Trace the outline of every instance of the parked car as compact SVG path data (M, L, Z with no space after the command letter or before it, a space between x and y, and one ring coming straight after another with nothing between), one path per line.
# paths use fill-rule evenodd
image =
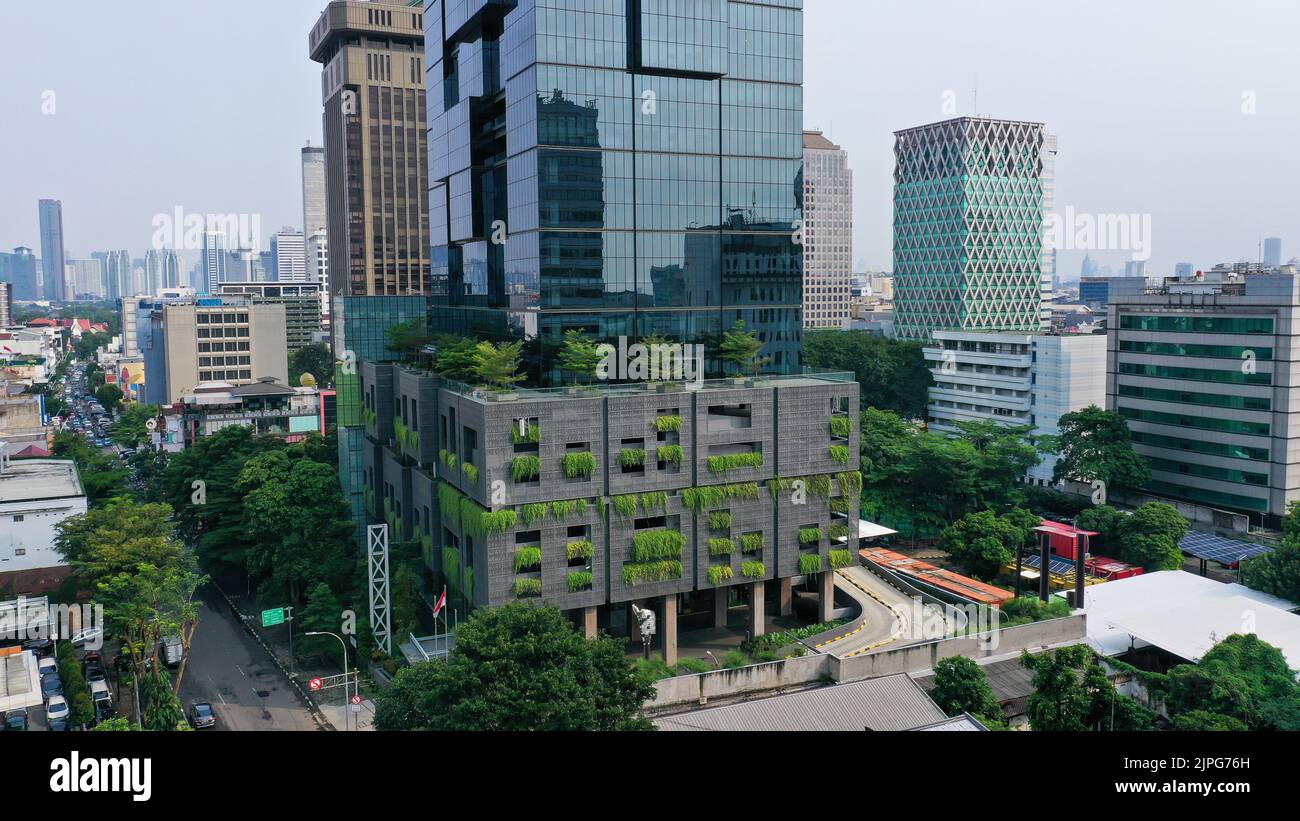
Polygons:
M102 665L97 662L84 665L83 671L84 676L88 683L107 680L106 671Z
M61 695L52 695L47 701L45 707L47 722L52 723L57 720L68 720L70 713L69 707L65 697Z
M57 671L46 675L41 682L42 695L44 699L48 701L52 696L61 696L63 692L62 685L62 681Z
M18 709L9 711L4 714L4 730L9 731L24 731L28 730L28 717L25 709Z
M101 646L105 637L101 628L93 627L83 629L75 633L72 638L72 643L74 647L83 647L88 645Z
M39 678L43 681L49 674L57 674L58 668L58 664L56 659L52 657L41 657L38 662L38 668Z
M69 718L53 720L48 722L48 729L53 732L64 732L70 730L70 720Z
M22 642L22 649L25 651L32 651L39 657L49 656L54 651L54 640L49 638L44 639L33 639Z
M191 726L195 729L210 729L216 727L216 716L211 704L203 702L197 702L192 704L189 714L189 719Z

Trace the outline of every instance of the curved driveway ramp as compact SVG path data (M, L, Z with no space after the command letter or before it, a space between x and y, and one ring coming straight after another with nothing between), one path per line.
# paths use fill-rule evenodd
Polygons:
M853 565L835 571L835 586L860 604L861 615L854 621L806 641L819 652L845 658L861 655L891 644L907 644L926 640L923 629L912 630L907 621L914 608L914 600L888 583L864 566ZM924 611L928 617L942 618L942 613L927 605Z

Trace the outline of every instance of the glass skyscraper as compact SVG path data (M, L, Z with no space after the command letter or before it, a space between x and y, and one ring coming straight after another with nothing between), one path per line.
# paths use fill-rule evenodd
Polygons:
M895 329L898 337L926 340L934 330L1038 332L1044 325L1042 297L1051 282L1052 258L1044 243L1044 220L1053 205L1056 138L1046 133L1043 123L962 117L896 133L894 223Z
M705 346L710 372L720 374L716 340L739 319L758 331L773 371L797 371L801 344L802 252L797 239L802 213L802 0L427 0L424 13L429 129L429 205L433 252L431 314L434 330L492 339L523 339L530 380L544 385L560 380L551 363L567 328L584 329L600 342L656 336Z
M39 210L42 262L41 298L51 302L61 302L67 299L66 289L65 256L61 200L43 199L39 201Z

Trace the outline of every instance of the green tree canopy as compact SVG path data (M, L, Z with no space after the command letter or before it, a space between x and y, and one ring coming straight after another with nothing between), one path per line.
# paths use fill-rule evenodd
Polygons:
M159 410L158 406L145 404L134 403L125 407L120 417L111 427L111 434L114 441L123 447L134 448L147 439L149 432L146 426L147 421L157 418Z
M966 712L989 726L1002 727L1005 723L1003 711L987 680L984 669L973 660L962 656L954 656L940 660L935 666L934 684L930 694L938 706L950 717Z
M1150 471L1146 460L1133 449L1130 433L1125 419L1116 412L1104 410L1094 405L1061 416L1058 425L1060 432L1056 445L1058 456L1053 472L1053 482L1069 479L1087 484L1099 479L1108 487L1139 487L1150 479Z
M1014 560L1015 552L1024 546L1033 531L1025 528L1031 520L1036 527L1039 519L1026 511L1018 510L1014 516L1000 516L989 509L967 515L943 531L942 544L944 549L974 575L987 580L997 577L1001 566Z
M564 341L556 360L556 365L561 371L572 375L576 383L583 379L589 381L594 378L603 356L597 343L591 340L583 330L571 328L564 331Z
M476 341L463 336L447 335L439 335L433 340L437 350L434 366L435 371L440 375L457 381L466 382L475 378L478 358Z
M928 391L933 382L933 377L924 357L924 344L918 341L890 339L862 331L822 330L806 332L804 338L804 362L808 367L820 370L853 372L860 387L863 407L872 407L893 412L906 419L925 419L928 402Z
M386 350L400 354L405 359L410 359L420 352L422 348L433 341L433 336L429 330L425 321L421 317L404 322L395 324L386 328Z
M508 731L645 730L653 726L641 715L642 704L653 695L653 686L636 674L620 642L607 636L587 641L558 610L515 603L501 608L480 608L460 627L450 660L420 663L399 672L391 688L379 698L375 722L379 730L475 730Z
M486 341L477 344L475 351L475 375L480 382L488 388L500 391L508 391L525 378L520 372L520 356L523 342L519 341L511 343L501 342L495 345Z
M1225 638L1204 655L1198 663L1180 665L1169 671L1170 689L1168 707L1177 716L1201 711L1237 719L1253 730L1272 729L1300 729L1300 687L1282 651L1253 635L1234 634Z
M1154 728L1154 715L1131 699L1118 693L1088 645L1073 645L1033 656L1026 651L1021 654L1021 663L1033 672L1034 691L1029 697L1026 711L1032 729L1036 731L1117 731L1148 730Z
M113 414L122 402L123 396L122 390L116 384L107 384L99 387L94 393L95 397L109 414Z
M725 331L719 348L719 358L734 365L738 371L747 371L754 376L759 375L764 367L771 361L770 357L761 356L763 345L754 330L748 328L742 319L737 321L729 330Z
M1180 569L1184 562L1179 544L1188 531L1188 524L1175 508L1168 504L1154 502L1143 505L1129 515L1121 518L1116 533L1120 547L1120 559L1131 564L1142 566L1151 571Z
M1300 502L1291 502L1283 522L1283 537L1281 545L1272 552L1251 559L1245 562L1242 569L1243 582L1252 588L1292 601L1300 601Z
M333 385L335 365L335 361L328 345L324 343L314 343L303 346L290 355L289 376L291 384L298 385L303 374L311 374L316 381L316 387L327 390Z

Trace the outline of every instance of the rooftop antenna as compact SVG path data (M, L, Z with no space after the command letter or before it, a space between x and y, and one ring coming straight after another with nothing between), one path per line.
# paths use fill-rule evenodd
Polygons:
M973 92L973 100L974 116L979 117L978 104L978 75L975 75L975 80Z

